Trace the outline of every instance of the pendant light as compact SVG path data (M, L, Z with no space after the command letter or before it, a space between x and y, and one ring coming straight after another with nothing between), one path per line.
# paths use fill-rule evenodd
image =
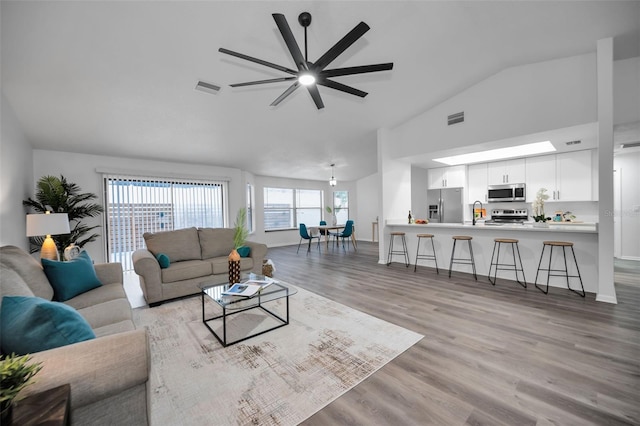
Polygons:
M334 168L335 164L331 164L332 171L332 175L330 180L329 183L332 187L336 186L337 182L334 176Z

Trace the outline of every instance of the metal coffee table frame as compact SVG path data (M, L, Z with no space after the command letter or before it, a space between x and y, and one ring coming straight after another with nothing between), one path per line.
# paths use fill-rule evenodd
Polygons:
M289 324L289 297L297 292L279 283L275 282L253 297L233 296L222 295L222 292L230 288L229 284L225 284L209 285L205 284L201 286L202 314L202 320L204 324L223 346L226 347L246 340L285 326ZM254 309L260 309L278 321L278 324L272 327L244 337L231 341L227 341L227 318L232 315ZM264 303L275 301L284 298L286 303L286 316L284 318L264 306ZM217 316L206 318L205 301L205 296L222 308L222 314ZM222 319L222 337L219 336L207 322Z

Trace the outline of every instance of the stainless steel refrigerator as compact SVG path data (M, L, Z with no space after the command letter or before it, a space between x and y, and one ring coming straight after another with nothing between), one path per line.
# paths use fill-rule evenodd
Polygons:
M435 223L463 223L463 188L448 188L444 189L427 190L428 217L429 221Z

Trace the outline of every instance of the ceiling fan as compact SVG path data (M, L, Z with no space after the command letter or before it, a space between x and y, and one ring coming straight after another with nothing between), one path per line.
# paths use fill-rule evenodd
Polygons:
M276 106L292 93L301 85L306 86L317 108L322 109L324 105L318 89L318 85L327 87L361 97L365 97L368 93L330 79L334 77L391 70L394 63L388 63L329 69L325 69L329 64L370 29L366 23L361 22L357 25L314 63L307 60L307 28L311 22L311 13L303 12L298 16L298 21L304 29L305 39L305 55L303 56L284 15L276 13L272 14L298 70L292 69L246 55L223 48L219 48L219 52L233 56L275 69L290 74L290 76L235 84L229 86L238 87L289 81L293 81L292 85L269 105Z

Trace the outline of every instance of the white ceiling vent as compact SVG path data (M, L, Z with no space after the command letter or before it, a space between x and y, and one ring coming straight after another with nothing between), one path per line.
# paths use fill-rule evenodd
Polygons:
M451 125L464 122L464 112L460 112L458 113L452 114L448 116L448 125Z
M574 145L581 144L581 140L573 140L575 141L570 141L566 142L566 145L569 146Z
M195 89L203 92L215 94L220 90L220 86L215 85L210 83L202 82L204 81L199 81L196 86Z

